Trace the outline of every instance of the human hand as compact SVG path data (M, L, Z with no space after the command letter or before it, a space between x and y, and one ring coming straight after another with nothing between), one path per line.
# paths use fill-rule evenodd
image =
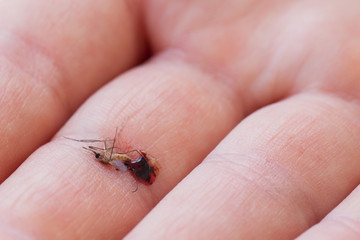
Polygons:
M209 238L214 239L290 239L304 233L299 239L359 239L360 204L359 173L360 140L359 73L357 66L360 61L358 16L360 8L358 1L297 1L98 1L34 1L14 0L0 2L0 27L1 118L0 178L5 181L0 186L0 223L1 235L8 238L65 239L117 239L127 235L127 239ZM139 184L139 190L134 194L135 180L129 173L119 173L111 167L102 165L92 156L81 149L81 144L61 138L65 136L84 139L112 137L116 128L123 125L117 144L122 148L144 150L155 158L161 168L155 182L150 186ZM149 60L141 64L149 54ZM57 132L56 137L46 143Z

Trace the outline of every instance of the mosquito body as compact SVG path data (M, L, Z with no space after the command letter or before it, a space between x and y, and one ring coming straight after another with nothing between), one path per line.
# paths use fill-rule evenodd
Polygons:
M83 148L94 153L96 159L100 162L104 164L108 164L113 166L117 170L124 172L128 170L132 173L136 180L143 182L144 184L151 185L155 180L156 176L158 172L158 168L154 160L143 151L139 150L133 150L126 152L118 152L115 150L120 150L119 148L114 146L116 141L117 130L114 139L107 138L104 140L87 139L81 140L65 137L70 140L86 143L104 143L104 148L93 146L88 146ZM128 154L135 152L138 154L138 158L131 158ZM139 188L137 187L135 191Z

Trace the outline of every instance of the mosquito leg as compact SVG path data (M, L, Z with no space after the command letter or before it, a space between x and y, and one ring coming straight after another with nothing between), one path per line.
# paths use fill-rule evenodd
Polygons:
M105 140L93 139L76 139L68 137L63 136L64 138L75 141L80 142L90 143L95 142L100 142L105 143Z
M137 152L140 156L144 156L143 155L139 150L136 149L132 150L125 152L118 152L122 154L127 154L133 152ZM115 147L113 148L115 149L119 149L121 148Z
M138 181L136 177L135 176L136 184L136 189L133 191L131 192L133 193L137 192L138 188Z
M118 129L117 127L115 133L115 134L112 144L112 146L109 159L113 158L112 157L114 147L116 140ZM108 149L108 142L109 144L110 140L106 139L107 141L105 143L105 148ZM108 158L108 152L107 152L105 154Z

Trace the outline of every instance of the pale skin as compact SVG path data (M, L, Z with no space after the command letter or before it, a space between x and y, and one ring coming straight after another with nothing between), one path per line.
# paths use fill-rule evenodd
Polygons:
M157 0L135 1L14 0L0 2L0 136L0 236L11 238L62 239L150 239L240 239L360 239L360 64L360 2L355 0L299 1L221 1L215 0L175 1ZM120 148L142 150L152 155L161 166L159 175L151 186L141 184L134 194L134 178L127 172L120 172L100 163L78 143L61 137L67 136L79 139L103 139L114 136L115 128L125 126L119 138Z

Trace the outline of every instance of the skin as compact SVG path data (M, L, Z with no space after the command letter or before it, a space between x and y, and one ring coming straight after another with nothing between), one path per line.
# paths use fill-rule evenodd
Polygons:
M360 239L360 174L360 103L360 46L359 1L305 1L220 1L216 0L174 1L157 0L137 1L74 1L66 0L44 1L13 0L0 2L0 101L2 108L0 115L0 213L0 235L8 238L27 239L146 239L150 236L154 239L247 239ZM159 175L151 186L140 184L136 193L132 193L136 183L131 174L118 172L113 167L100 164L91 153L83 150L84 144L68 140L64 136L80 139L103 139L113 136L116 127L123 126L116 145L126 151L137 148L153 156L160 166Z

